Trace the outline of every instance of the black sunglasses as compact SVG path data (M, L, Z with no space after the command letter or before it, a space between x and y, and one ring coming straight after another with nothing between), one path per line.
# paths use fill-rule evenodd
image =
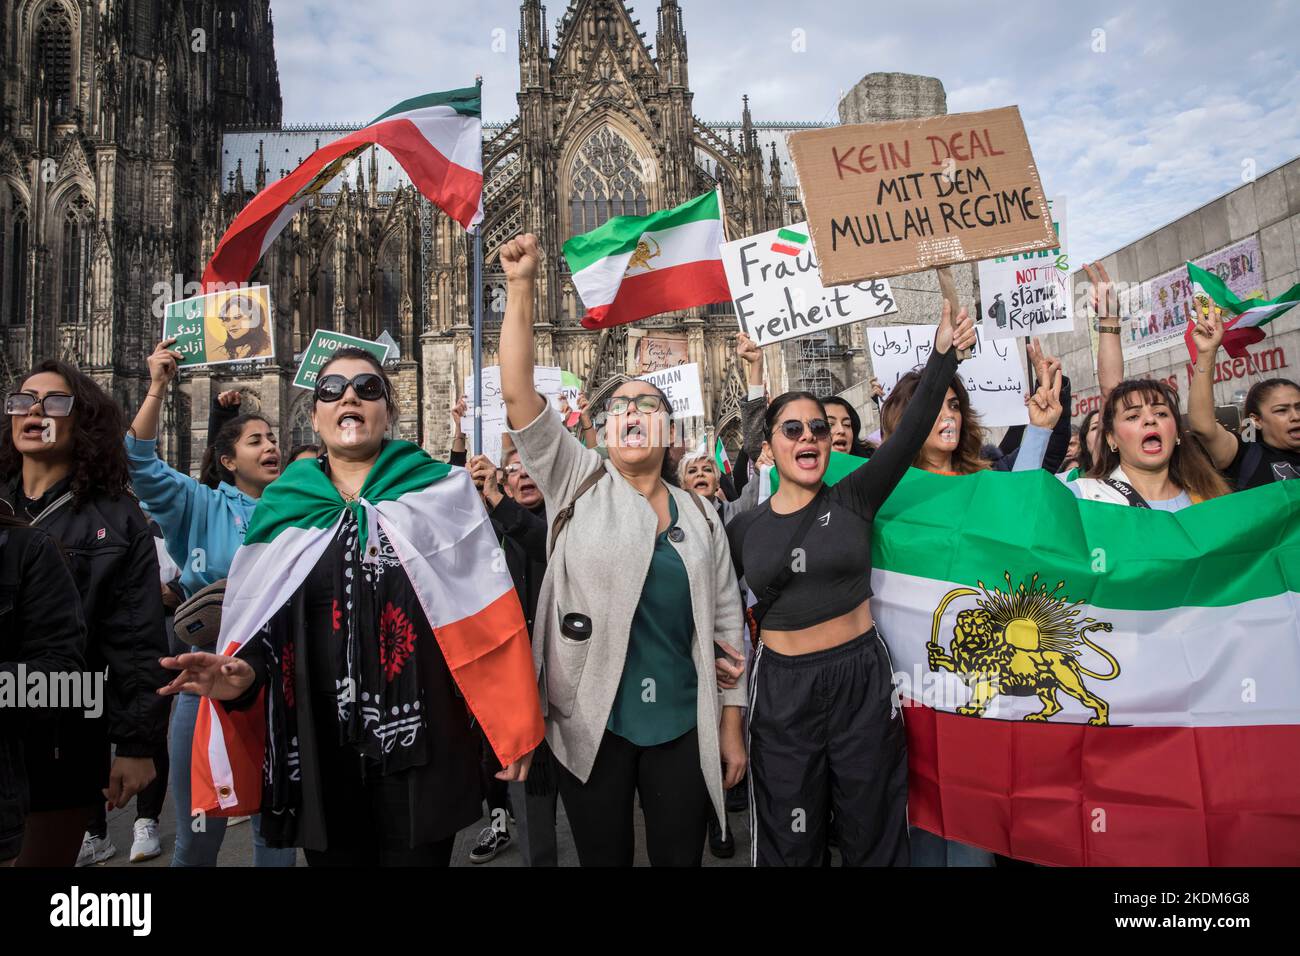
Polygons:
M644 394L636 396L617 396L610 399L607 403L606 408L609 413L615 415L621 415L626 413L630 406L634 405L642 414L652 414L663 408L663 401L660 396L652 394Z
M6 396L5 413L12 416L26 415L39 403L45 415L51 417L65 417L70 415L74 402L74 396L66 393L56 392L47 393L43 398L24 392L17 392Z
M358 398L365 401L378 401L387 397L387 391L383 379L375 373L361 373L349 380L342 375L336 374L327 375L318 379L315 386L315 397L319 402L332 403L341 401L349 386L353 388Z
M796 419L790 419L780 423L779 427L781 432L786 439L793 442L798 440L804 435L805 423ZM830 426L824 418L814 418L805 422L814 440L820 441L830 436Z

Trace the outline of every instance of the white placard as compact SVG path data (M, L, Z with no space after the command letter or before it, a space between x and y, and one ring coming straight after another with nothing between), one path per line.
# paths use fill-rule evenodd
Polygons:
M1029 424L1024 401L1026 383L1015 343L1007 340L985 339L977 328L977 341L972 358L958 364L958 372L967 388L973 408L980 414L983 425L992 427ZM932 351L937 325L903 325L866 329L874 374L888 395L903 375L912 370L924 366Z
M500 464L501 444L501 432L505 430L506 418L504 402L501 396L500 366L484 366L483 371L482 418L484 448L474 453L486 453L493 462ZM553 410L557 408L557 399L562 392L561 381L561 370L557 367L534 367L534 386ZM471 413L461 418L462 432L472 440L474 419L472 413L474 378L472 373L464 377L464 393Z
M740 330L762 346L898 311L887 279L869 280L832 288L823 287L805 222L721 244L720 250Z
M1068 264L1066 222L1066 200L1062 197L1048 202L1061 246L1054 250L981 261L977 264L984 333L992 338L1001 339L1073 330L1073 278Z
M702 417L704 414L699 375L699 367L697 363L689 363L642 375L639 379L654 384L667 395L673 406L673 414L675 419Z

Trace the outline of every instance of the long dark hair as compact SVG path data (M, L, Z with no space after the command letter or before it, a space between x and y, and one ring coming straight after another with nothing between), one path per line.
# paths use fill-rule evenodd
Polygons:
M1093 419L1100 413L1094 409L1085 415L1079 427L1079 445L1076 460L1079 475L1088 476L1093 470L1095 463L1087 438Z
M245 313L258 316L258 324L241 338L235 339L228 336L222 347L229 358L237 358L238 349L249 347L248 359L257 357L270 346L270 340L266 324L266 317L260 303L250 296L242 295L228 298L221 307L221 319L232 304L238 304Z
M972 407L967 389L959 376L954 376L950 385L957 399L961 416L961 426L958 446L952 453L953 473L964 475L988 469L991 463L981 455L987 432L981 424L979 415ZM920 382L921 372L914 369L901 377L881 407L882 440L887 439L897 428ZM920 467L923 460L924 446L913 461L913 466ZM927 427L927 432L933 428L933 422Z
M244 428L249 422L258 421L271 427L270 421L262 415L255 413L247 413L238 416L225 423L211 440L204 453L200 469L200 483L215 489L222 483L235 484L235 474L221 463L221 457L235 457L237 443L242 435Z
M846 399L832 395L821 399L823 407L834 404L845 409L850 419L852 431L850 454L860 457L869 457L873 450L860 438L861 421L857 411Z
M1176 438L1181 440L1175 446L1168 465L1169 480L1190 494L1206 500L1228 494L1231 490L1197 440L1186 428L1180 413L1177 394L1165 383L1149 379L1130 379L1122 382L1112 390L1102 410L1102 424L1099 456L1086 476L1093 478L1107 478L1120 464L1119 452L1111 450L1108 438L1113 432L1118 411L1134 403L1127 399L1135 398L1139 404L1161 402L1169 408L1175 424Z
M72 414L75 424L70 474L74 508L78 507L99 494L114 499L127 493L130 485L129 467L123 437L127 430L126 416L121 406L90 377L70 363L58 360L44 360L18 381L23 382L35 375L45 373L57 374L66 381L74 398ZM12 417L4 415L0 430L0 479L8 481L21 472L22 458L12 440Z

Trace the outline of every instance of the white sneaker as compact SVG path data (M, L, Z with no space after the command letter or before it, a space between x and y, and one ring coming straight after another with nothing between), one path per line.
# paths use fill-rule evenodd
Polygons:
M117 849L108 837L96 837L88 832L84 835L82 845L75 866L84 867L104 863L116 854Z
M141 817L134 822L134 835L130 855L130 863L136 863L146 861L160 856L162 852L158 832L158 820Z

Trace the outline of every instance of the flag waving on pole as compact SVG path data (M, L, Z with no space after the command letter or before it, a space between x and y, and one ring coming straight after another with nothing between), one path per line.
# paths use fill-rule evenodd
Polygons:
M311 196L320 191L369 146L380 145L395 158L424 196L468 230L482 219L481 95L478 86L416 97L399 103L366 126L318 149L289 175L267 186L250 201L226 230L202 276L204 289L245 282L272 242Z
M730 474L732 470L731 463L724 444L719 436L715 435L713 439L713 459L719 475L726 475Z
M617 216L593 231L570 239L562 248L573 275L573 281L587 312L581 323L588 329L603 329L661 313L731 300L719 248L724 239L721 198L716 190L674 208L645 216Z
M1300 302L1300 284L1296 284L1276 298L1267 301L1259 297L1242 300L1216 275L1188 262L1187 267L1190 281L1228 315L1225 319L1223 345L1228 354L1234 358L1245 358L1247 346L1263 340L1265 336L1262 327ZM1188 321L1185 337L1194 362L1197 351L1192 337L1195 321Z

